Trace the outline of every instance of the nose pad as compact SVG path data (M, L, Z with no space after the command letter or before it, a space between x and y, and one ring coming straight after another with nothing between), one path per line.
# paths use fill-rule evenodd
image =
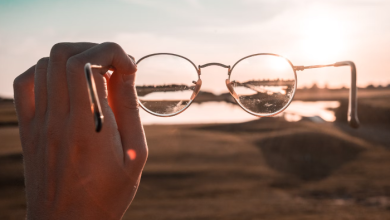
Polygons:
M200 90L202 84L202 80L201 79L197 79L199 80L195 83L195 82L194 80L195 85L192 96L191 95L191 100L194 100L196 96L197 96Z
M237 102L239 98L238 96L234 90L233 83L229 80L231 79L226 79L226 85L230 93Z

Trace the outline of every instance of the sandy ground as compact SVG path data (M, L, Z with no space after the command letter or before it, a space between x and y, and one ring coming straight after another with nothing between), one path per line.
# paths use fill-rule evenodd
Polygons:
M336 112L338 119L335 123L315 123L307 119L297 122L287 122L280 118L265 118L247 123L210 125L161 125L145 126L150 153L142 178L139 190L124 219L290 219L366 219L375 220L390 219L390 124L388 120L389 110L386 106L386 99L381 98L375 99L371 98L362 101L361 111L362 127L357 130L350 129L344 120L347 107L343 103ZM25 206L22 159L17 127L11 124L0 128L0 219L23 219L25 214ZM372 107L377 111L372 113Z

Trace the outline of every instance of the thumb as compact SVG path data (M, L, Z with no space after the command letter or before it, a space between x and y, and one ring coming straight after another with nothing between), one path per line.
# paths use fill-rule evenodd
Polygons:
M144 163L139 163L146 160L148 152L145 136L139 113L139 107L137 94L135 86L136 73L136 67L133 72L125 71L117 68L115 70L110 78L108 85L108 100L115 116L115 117L121 137L125 159L125 164L129 165L135 172L142 170Z
M117 108L119 110L123 108L128 109L138 109L139 106L138 101L137 93L135 87L136 69L132 73L127 72L123 72L119 69L116 69L112 74L108 82L108 98L111 106L113 110Z

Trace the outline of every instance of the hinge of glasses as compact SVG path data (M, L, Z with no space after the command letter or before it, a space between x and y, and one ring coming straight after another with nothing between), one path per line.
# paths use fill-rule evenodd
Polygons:
M294 68L293 66L294 70L298 71L302 71L305 70L305 66L294 66Z

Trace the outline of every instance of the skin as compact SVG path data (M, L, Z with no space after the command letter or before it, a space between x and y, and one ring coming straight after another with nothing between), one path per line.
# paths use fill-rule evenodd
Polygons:
M144 132L140 119L136 91L134 86L136 66L120 46L114 43L95 44L91 43L58 43L51 48L50 57L41 59L33 66L16 78L14 82L15 103L19 122L20 136L23 149L27 206L27 219L121 219L134 198L147 157L148 150ZM84 66L87 62L104 66L110 66L115 70L109 79L106 70L94 70L94 76L104 117L104 124L100 133L95 132L84 72Z

